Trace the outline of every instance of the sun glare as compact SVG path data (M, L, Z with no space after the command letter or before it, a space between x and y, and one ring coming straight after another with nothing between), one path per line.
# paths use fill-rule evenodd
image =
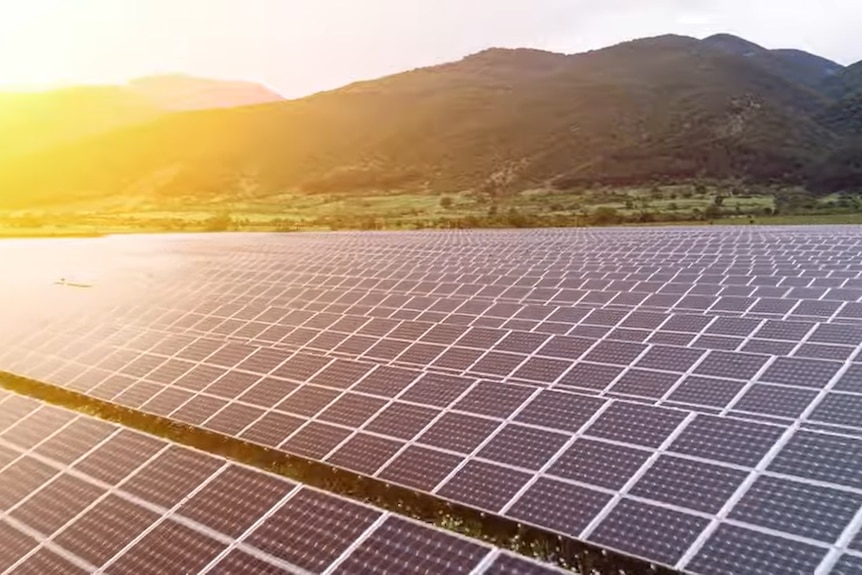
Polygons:
M128 7L128 3L109 0L0 0L0 89L20 89L50 87L59 84L90 82L95 76L97 62L105 63L104 38L120 33L115 24L124 19L120 5ZM132 18L134 10L130 10L127 17Z

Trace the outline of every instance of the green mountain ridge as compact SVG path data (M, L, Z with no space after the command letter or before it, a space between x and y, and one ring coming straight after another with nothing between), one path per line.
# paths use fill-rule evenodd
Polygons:
M295 100L242 108L169 114L149 123L118 130L0 164L0 205L15 206L137 194L152 199L236 200L298 191L316 193L415 190L437 192L472 190L495 194L548 185L564 188L595 184L625 184L703 178L732 178L760 182L815 183L820 191L859 183L853 175L831 181L815 178L816 170L854 149L854 136L843 117L855 115L854 101L837 99L825 85L850 74L838 65L798 51L769 51L734 37L698 39L681 36L663 36L628 42L583 54L565 55L526 49L490 49L452 63L410 71Z

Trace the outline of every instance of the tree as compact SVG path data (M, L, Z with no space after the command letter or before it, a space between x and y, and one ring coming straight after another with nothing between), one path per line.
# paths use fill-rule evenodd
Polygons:
M617 210L611 207L602 206L597 208L590 216L590 222L595 225L613 225L621 223L621 218Z
M226 212L214 215L205 221L205 230L214 232L219 231L227 231L235 226L235 222L229 213Z
M636 198L637 216L638 221L644 223L652 221L652 215L650 212L650 201L648 197L643 195Z
M705 218L710 220L720 218L722 214L722 211L720 207L714 203L706 207L704 213Z
M515 207L511 207L506 214L506 224L511 227L520 228L529 227L531 222L528 216L518 211Z

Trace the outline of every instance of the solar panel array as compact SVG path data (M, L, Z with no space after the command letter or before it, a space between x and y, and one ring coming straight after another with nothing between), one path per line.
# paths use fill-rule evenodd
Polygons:
M33 574L129 573L134 575L176 573L242 574L313 573L461 573L465 574L518 572L551 575L559 572L471 540L207 454L98 420L5 392L0 393L0 573Z
M855 573L862 556L862 229L841 227L751 228L313 234L152 239L151 247L180 263L154 272L144 289L97 284L72 313L43 305L38 329L26 322L8 332L0 369L330 464L695 573Z

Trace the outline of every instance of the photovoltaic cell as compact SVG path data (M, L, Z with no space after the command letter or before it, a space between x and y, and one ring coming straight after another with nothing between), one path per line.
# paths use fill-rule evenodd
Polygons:
M134 541L137 536L159 519L157 514L113 495L108 495L61 531L53 540L62 547L96 566L102 566L126 546Z
M121 481L128 475L164 447L162 443L154 438L130 431L122 430L107 442L98 447L73 467L106 483L115 485Z
M699 552L687 566L688 570L706 575L724 575L728 573L787 574L813 573L827 551L809 544L789 540L729 524L722 524L709 538Z
M832 572L836 575L852 575L856 573L862 572L862 556L842 555L833 567Z
M78 459L116 431L110 424L92 419L79 418L69 424L61 434L52 436L35 447L34 451L38 454L51 458L63 464L70 464ZM6 407L5 402L0 408L1 413Z
M231 465L178 508L178 513L222 533L235 537L239 536L250 527L268 510L272 508L294 488L292 483L254 472L246 468ZM248 497L251 492L255 497Z
M257 558L237 549L234 549L221 559L208 573L218 575L231 575L239 573L257 575L285 575L291 572L282 568Z
M624 368L620 366L616 366L593 363L579 362L574 365L570 370L559 379L557 385L562 386L579 388L591 390L603 390L609 385L623 372Z
M675 346L653 346L647 352L637 363L637 367L649 369L663 370L679 372L684 372L691 368L700 358L704 353L702 350Z
M320 573L351 545L380 515L375 510L342 500L337 500L314 491L302 490L290 499L251 533L247 540L256 547L301 568Z
M533 470L539 470L564 446L568 439L568 435L518 425L510 424L502 428L477 454L480 457L501 463Z
M862 439L823 435L806 431L797 431L775 458L769 466L769 470L802 478L828 482L855 488L862 488Z
M45 548L41 548L17 566L13 572L17 575L42 575L48 573L55 575L85 575L86 571ZM4 564L0 560L0 568L3 568Z
M745 479L749 473L740 470L669 456L660 456L630 490L629 494L709 513L717 513Z
M850 365L838 379L832 388L836 391L842 391L862 393L862 364L858 363L855 363Z
M500 421L459 413L449 412L444 414L416 440L426 445L469 454L497 429L500 425Z
M435 407L446 407L457 399L472 386L473 380L458 377L435 374L425 374L413 384L401 395L399 399Z
M747 383L741 381L697 376L691 376L685 378L673 391L668 397L670 401L721 408L726 407L739 393Z
M587 428L586 433L594 437L601 438L654 448L659 447L686 417L684 412L622 402L615 402L610 405L594 423Z
M385 480L426 491L431 491L445 479L462 462L462 457L456 455L418 446L408 446L406 450L401 453L379 473L379 477Z
M731 511L730 517L750 524L764 527L830 543L836 541L857 510L862 506L862 496L844 491L783 479L765 476L760 476Z
M727 463L755 467L784 432L781 428L763 424L705 415L700 415L687 425L670 446L670 450L679 453Z
M862 427L862 396L852 394L838 393L827 393L825 397L819 402L809 417L809 420L832 424L856 427Z
M677 374L637 369L630 369L625 373L610 387L609 391L618 394L623 394L658 399L664 396L676 382L681 377Z
M127 481L122 484L123 490L168 508L172 507L180 502L198 486L221 467L222 463L216 458L186 449L172 446L146 465Z
M303 424L304 420L300 418L279 412L268 412L258 420L247 428L240 434L240 438L270 447L277 447L290 435Z
M430 572L469 575L489 552L486 548L464 538L451 535L416 524L390 515L379 528L361 542L358 548L345 559L334 572L343 574L364 573L371 575L381 575L393 573L413 574L417 575Z
M463 467L436 492L443 497L481 509L498 513L508 501L512 499L530 478L529 474L475 460L469 462Z
M701 375L746 380L752 379L767 361L769 356L740 353L717 351L711 351L707 357L695 368L694 372Z
M0 568L5 570L13 565L16 561L38 545L38 541L18 530L5 521L0 520L0 539L5 543L0 550Z
M755 384L748 388L743 395L733 406L734 410L751 412L780 417L796 418L801 415L808 406L818 396L815 391L803 389L789 389L777 385Z
M648 459L652 452L600 441L582 438L577 440L555 461L547 473L560 477L615 490L620 489L633 477Z
M573 393L543 390L524 407L517 414L514 419L519 422L543 426L565 431L576 432L593 417L595 413L605 405L606 401L602 399Z
M491 417L507 418L525 402L534 393L534 389L512 385L504 386L489 382L480 382L454 405L454 409Z
M336 452L327 458L327 462L337 466L368 475L372 475L395 455L401 448L403 444L397 441L371 435L360 433L351 438L338 448Z
M45 536L50 536L74 518L103 494L103 490L93 485L72 476L63 474L59 476L50 483L35 493L10 513L12 517L21 521Z
M279 447L282 451L316 459L322 459L352 434L350 430L315 421L311 421L297 431Z
M612 498L609 494L543 477L527 489L508 511L507 515L526 522L577 537ZM555 505L548 507L547 501L554 501Z
M842 366L837 362L798 358L777 358L760 377L761 381L804 387L817 388L825 387Z
M385 366L380 366L372 371L357 384L353 389L357 391L383 397L394 397L413 382L419 374L410 370Z
M562 571L538 563L525 560L525 559L504 553L501 553L494 561L484 572L485 575L559 575Z
M629 342L617 342L605 341L598 344L584 356L584 360L593 362L620 365L631 365L647 347L646 345Z
M669 565L675 564L708 524L706 519L672 510L629 500L622 499L611 512L587 538L593 542Z
M158 525L137 542L115 562L109 567L110 573L125 574L160 574L172 569L187 573L200 571L225 548L225 544L219 542L176 522L166 520Z

